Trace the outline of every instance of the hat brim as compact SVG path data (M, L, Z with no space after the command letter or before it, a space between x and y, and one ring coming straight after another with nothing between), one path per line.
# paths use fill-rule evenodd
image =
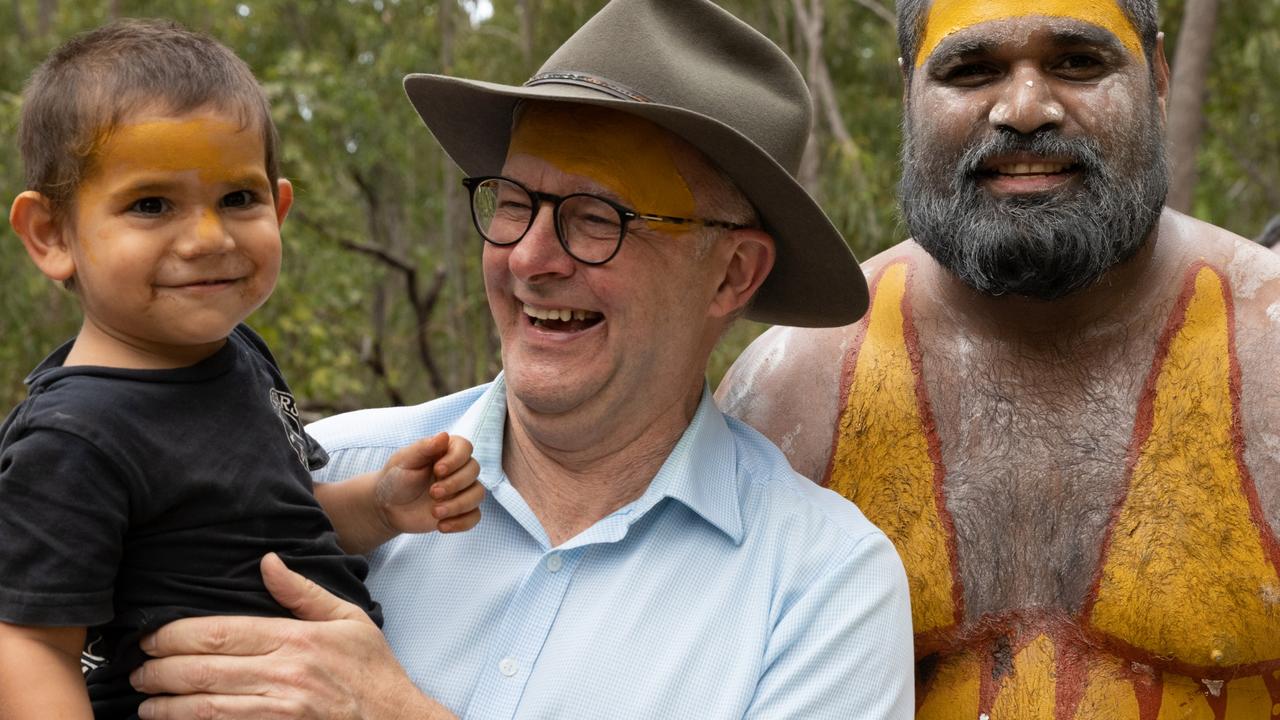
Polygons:
M622 99L598 90L566 84L515 86L430 74L411 74L404 79L405 90L414 107L450 158L468 175L500 174L506 158L515 106L522 100L578 103L614 108L656 123L696 147L731 178L756 209L777 246L774 266L745 315L750 319L773 324L807 327L825 327L849 324L861 318L868 305L866 280L847 244L817 204L793 177L760 147L734 129L710 117L678 107Z

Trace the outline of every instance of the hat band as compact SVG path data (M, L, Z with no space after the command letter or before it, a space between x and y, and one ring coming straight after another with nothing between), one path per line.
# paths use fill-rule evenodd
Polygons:
M579 73L561 72L545 72L534 76L524 83L525 88L547 84L563 84L574 85L600 91L619 99L629 100L646 103L652 102L648 97L611 81L597 76Z

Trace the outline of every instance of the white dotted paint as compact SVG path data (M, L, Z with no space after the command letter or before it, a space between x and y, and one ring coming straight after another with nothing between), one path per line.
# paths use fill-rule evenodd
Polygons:
M1213 696L1217 697L1220 695L1224 682L1223 680L1214 680L1202 679L1202 682Z
M1034 81L1030 80L1026 81L1026 85L1029 89L1034 87Z
M1229 264L1227 269L1233 288L1238 296L1251 300L1263 286L1270 282L1280 280L1280 271L1268 264L1260 263L1255 252L1237 251ZM1277 306L1273 306L1267 310L1269 319L1277 319L1270 313Z
M1268 319L1275 323L1280 323L1280 302L1277 302L1268 307L1266 312Z

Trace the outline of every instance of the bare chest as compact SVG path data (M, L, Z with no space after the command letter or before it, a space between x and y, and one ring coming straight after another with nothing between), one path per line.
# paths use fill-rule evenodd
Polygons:
M1193 703L1220 702L1214 692L1242 682L1234 697L1280 702L1280 688L1268 684L1280 666L1280 554L1266 500L1276 462L1258 449L1262 435L1248 404L1269 397L1265 392L1245 395L1229 301L1213 274L1197 274L1163 326L1086 360L1051 362L951 336L929 336L927 323L916 325L897 298L885 306L877 293L864 336L847 363L847 391L827 483L850 497L893 539L909 572L918 655L938 659L925 674L943 684L963 675L978 684L963 692L993 708L999 698L1060 696L1075 704L1099 687L1100 708L1184 688ZM1032 703L1014 716L1041 716L1042 704Z

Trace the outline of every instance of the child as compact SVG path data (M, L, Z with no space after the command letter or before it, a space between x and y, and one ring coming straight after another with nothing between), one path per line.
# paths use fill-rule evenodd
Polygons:
M328 461L324 452L302 429L290 394L264 342L241 322L267 299L277 279L281 253L279 230L293 198L289 181L278 178L276 137L265 99L249 68L218 42L169 23L126 21L78 36L54 52L28 81L20 138L29 187L13 203L10 221L40 271L73 290L82 306L84 322L76 338L53 353L28 378L29 396L0 427L0 714L5 718L133 718L143 697L130 689L127 676L143 659L137 639L178 617L213 614L287 614L264 589L257 564L267 552L378 618L378 610L362 584L366 564L342 551L364 553L399 532L460 531L475 525L483 491L468 442L442 434L405 447L379 472L312 490L309 472ZM335 511L331 525L320 505Z

